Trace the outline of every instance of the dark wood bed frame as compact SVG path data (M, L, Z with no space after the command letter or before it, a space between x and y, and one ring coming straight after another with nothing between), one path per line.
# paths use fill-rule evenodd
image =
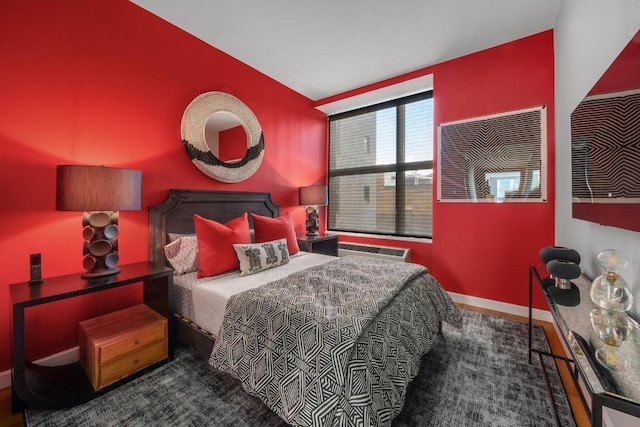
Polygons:
M194 214L223 223L235 218L246 212L252 212L259 215L273 217L279 217L279 206L273 202L269 193L253 192L238 192L199 190L171 189L165 201L159 205L150 207L150 261L154 263L166 264L163 247L169 242L169 233L186 234L195 234L193 219ZM208 358L211 353L214 341L213 337L188 320L174 313L175 331L177 340L195 349Z

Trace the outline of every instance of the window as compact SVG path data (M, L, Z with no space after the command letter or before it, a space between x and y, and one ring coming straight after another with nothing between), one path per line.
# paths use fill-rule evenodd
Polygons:
M433 121L433 104L432 91L427 92L329 117L329 191L328 228L333 231L344 231L403 236L432 237Z

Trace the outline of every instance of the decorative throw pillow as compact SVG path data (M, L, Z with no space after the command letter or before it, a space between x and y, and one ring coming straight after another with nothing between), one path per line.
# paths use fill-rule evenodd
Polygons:
M194 215L194 222L198 245L198 278L208 277L220 274L228 271L237 270L240 266L232 244L247 244L251 243L248 221L248 215L245 213L238 217L224 224L204 218L198 215Z
M198 249L196 235L179 238L164 246L164 250L165 256L170 264L178 275L196 271L198 270L198 265L197 261L198 257Z
M283 238L286 238L289 254L292 255L299 252L299 248L292 220L289 213L287 213L277 218L272 218L258 215L251 213L255 235L255 242L258 243L267 242Z
M240 266L240 276L250 275L261 271L285 264L289 262L289 255L287 247L287 242L285 238L274 241L254 244L233 244Z

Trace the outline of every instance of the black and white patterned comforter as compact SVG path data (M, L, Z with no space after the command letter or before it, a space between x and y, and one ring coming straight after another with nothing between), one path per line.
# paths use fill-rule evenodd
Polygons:
M461 317L452 300L423 266L361 257L343 257L323 265L307 269L256 289L233 296L228 302L223 325L210 358L213 366L239 379L246 391L258 397L282 418L294 426L388 426L402 408L407 385L418 373L421 357L430 349L441 320L461 327Z

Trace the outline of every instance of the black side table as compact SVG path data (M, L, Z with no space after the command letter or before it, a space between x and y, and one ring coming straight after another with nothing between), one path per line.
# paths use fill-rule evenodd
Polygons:
M12 338L13 342L12 413L19 412L27 406L35 408L50 409L69 407L86 401L173 359L173 333L172 298L173 270L147 262L142 262L122 266L119 274L89 281L81 278L79 273L45 279L41 285L29 286L27 282L12 284L10 290L12 300L13 318ZM26 360L25 349L25 310L30 307L141 282L143 289L143 303L168 319L168 358L138 372L96 392L78 361L64 366L48 367L38 365Z
M300 248L303 251L333 256L338 256L338 235L333 235L321 234L317 236L313 236L301 235L297 236L297 241Z

